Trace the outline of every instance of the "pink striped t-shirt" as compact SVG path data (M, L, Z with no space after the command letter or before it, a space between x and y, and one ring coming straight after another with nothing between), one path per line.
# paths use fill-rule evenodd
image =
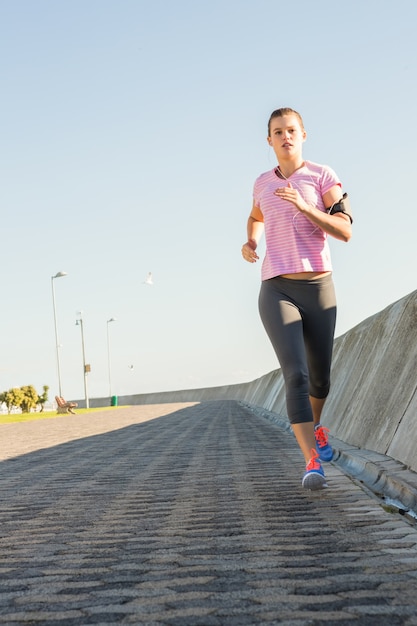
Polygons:
M255 181L253 195L255 204L262 212L264 219L266 247L266 253L262 266L261 278L265 280L284 274L314 271L319 272L332 270L331 258L326 233L310 221L297 210L294 205L274 195L274 191L279 187L288 185L288 181L296 189L307 203L325 212L322 196L335 185L342 186L335 172L328 166L305 161L303 167L297 170L286 180L279 178L274 169L260 175Z

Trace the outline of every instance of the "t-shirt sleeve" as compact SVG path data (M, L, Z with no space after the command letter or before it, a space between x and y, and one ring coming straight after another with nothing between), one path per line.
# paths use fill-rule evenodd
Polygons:
M260 177L258 177L255 181L253 189L253 197L254 203L257 208L260 208Z
M320 188L322 196L334 186L337 185L342 187L341 181L333 169L327 166L323 166L322 174L320 184Z

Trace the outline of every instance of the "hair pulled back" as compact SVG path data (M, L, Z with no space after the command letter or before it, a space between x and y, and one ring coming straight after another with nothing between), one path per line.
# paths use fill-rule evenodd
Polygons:
M276 118L291 114L295 115L298 119L301 126L302 130L305 130L303 120L301 116L298 112L291 108L287 107L283 107L275 110L271 114L268 123L268 138L270 135L270 129L272 120Z

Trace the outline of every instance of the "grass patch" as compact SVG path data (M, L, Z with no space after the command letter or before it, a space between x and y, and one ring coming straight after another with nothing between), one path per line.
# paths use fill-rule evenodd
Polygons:
M44 419L51 419L63 417L70 414L57 414L56 410L54 411L46 411L42 412L9 414L0 415L0 425L3 424L21 422L32 421ZM108 406L110 407L85 408L75 409L76 415L107 411L117 410L125 407L121 406L114 407Z

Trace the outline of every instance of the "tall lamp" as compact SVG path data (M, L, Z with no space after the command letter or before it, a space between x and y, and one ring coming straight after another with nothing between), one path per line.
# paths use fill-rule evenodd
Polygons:
M111 373L111 365L110 350L109 329L109 323L117 321L116 318L110 318L107 322L107 340L108 362L108 370L109 390L109 394L110 400L111 402L112 394Z
M76 321L76 325L79 325L81 330L82 349L83 365L84 386L84 390L86 407L88 410L89 406L88 387L87 381L88 374L91 370L90 364L86 364L85 353L84 330L82 315L82 310L77 313L79 317Z
M58 335L58 330L56 309L55 296L54 283L54 279L66 276L68 274L62 270L55 275L51 277L52 294L53 306L54 319L55 333L56 353L57 363L58 381L59 389L59 396L62 396L61 373L60 366L59 342Z

